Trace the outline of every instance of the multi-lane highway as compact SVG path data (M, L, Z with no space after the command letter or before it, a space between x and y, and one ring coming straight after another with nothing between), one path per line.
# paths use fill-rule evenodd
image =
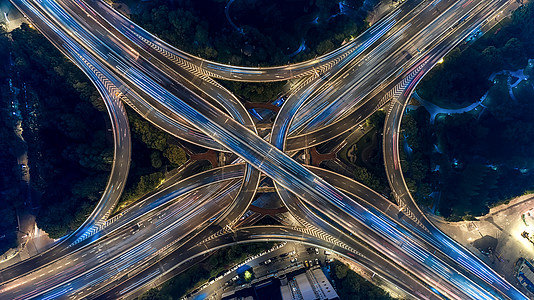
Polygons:
M281 66L260 68L252 67L233 66L203 59L177 49L166 43L131 21L102 1L90 0L92 1L86 1L86 5L92 8L106 20L113 24L114 27L133 40L138 40L141 44L145 45L144 48L153 53L157 52L163 54L169 59L179 66L189 70L197 76L204 76L229 80L256 82L261 82L278 81L307 76L314 75L319 72L323 72L335 65L360 47L359 41L355 40L348 42L343 46L331 52L313 59L304 62ZM370 31L363 35L373 35Z
M400 218L382 197L346 178L301 165L281 150L297 150L340 136L392 99L392 105L384 137L388 137L386 168L393 190L403 192L397 185L404 182L399 167L397 147L398 128L406 100L417 82L429 68L470 31L503 7L508 1L439 0L433 1L409 0L352 42L318 59L294 65L269 68L243 68L208 62L172 48L121 16L101 1L11 0L49 40L87 73L103 93L116 93L111 99L121 99L154 124L176 136L207 148L233 152L246 162L210 171L182 180L155 194L105 223L94 224L106 217L121 191L127 165L121 165L122 173L111 176L107 191L112 192L84 226L76 232L75 248L47 252L35 265L21 263L1 272L0 297L9 299L91 298L101 295L111 298L126 296L159 278L166 278L193 262L204 253L232 243L248 240L297 240L330 248L369 267L396 270L389 274L376 272L420 298L447 297L453 299L527 299L520 292L478 259L435 228L420 213L416 220ZM257 135L251 116L234 96L209 77L251 81L272 81L310 75L290 95L276 119L270 138L273 145ZM275 181L279 195L296 219L317 228L316 235L293 232L299 227L284 228L260 227L241 231L232 227L252 202L260 180L260 171ZM125 151L119 137L129 138L127 124L116 122L116 152ZM399 91L403 92L401 98L390 97Z

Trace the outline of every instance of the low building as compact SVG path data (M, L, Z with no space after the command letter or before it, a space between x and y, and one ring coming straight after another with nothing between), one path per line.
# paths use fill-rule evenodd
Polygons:
M527 288L530 292L534 293L534 266L527 260L523 258L521 258L518 262L519 265L516 277L521 284Z
M307 277L307 272L295 276L295 280L302 296L302 299L307 300L313 300L318 299L312 286L308 278Z
M297 275L290 279L282 281L282 285L280 286L280 290L283 300L338 300L339 298L336 292L320 267L313 268L315 269L308 270L304 273Z
M334 289L331 283L326 277L324 273L321 268L317 268L312 270L312 274L313 276L312 278L316 287L316 290L320 297L320 299L325 299L330 300L339 299L337 292Z

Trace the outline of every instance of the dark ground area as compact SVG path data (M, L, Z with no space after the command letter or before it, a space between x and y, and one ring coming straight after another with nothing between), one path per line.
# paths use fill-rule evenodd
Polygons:
M16 125L20 118L13 114L13 109L12 104L13 96L10 91L9 83L8 79L10 43L2 27L0 27L0 119L0 150L0 168L2 171L2 177L0 181L0 198L2 204L0 208L0 253L3 253L12 247L16 247L16 228L17 224L16 213L16 209L24 205L24 191L20 183L21 173L20 167L17 162L17 158L26 151L26 146L17 136L14 131Z

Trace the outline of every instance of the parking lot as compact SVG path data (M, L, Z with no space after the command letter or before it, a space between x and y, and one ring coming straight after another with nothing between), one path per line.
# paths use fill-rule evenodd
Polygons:
M534 195L526 195L513 199L509 203L492 208L486 216L480 217L478 221L446 222L441 218L429 214L430 220L439 228L444 232L463 245L479 257L491 267L504 276L511 283L519 287L517 279L515 278L514 271L515 264L520 257L523 257L530 260L534 259L534 244L522 236L522 233L526 231L534 238ZM474 246L482 247L482 249L478 249ZM486 248L490 246L490 251Z

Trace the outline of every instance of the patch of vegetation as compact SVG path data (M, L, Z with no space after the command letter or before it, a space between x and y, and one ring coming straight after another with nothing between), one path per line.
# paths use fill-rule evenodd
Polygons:
M350 300L366 299L373 300L392 299L387 292L373 284L353 271L346 265L336 260L330 264L331 272L335 285L336 290L340 299L352 299Z
M117 205L117 211L130 205L139 199L144 195L152 191L164 181L166 172L172 169L180 166L186 162L187 157L185 152L176 139L171 136L167 133L155 128L147 121L143 119L136 113L132 110L128 109L128 117L132 134L132 160L128 180L123 194Z
M400 137L399 144L400 142L400 159L407 186L417 203L421 206L429 206L433 203L430 195L433 191L438 190L439 176L439 172L433 172L431 161L432 155L435 149L434 146L435 138L432 126L429 126L429 115L423 107L404 115L401 126L403 134ZM406 146L412 151L407 153Z
M14 130L20 120L19 116L13 115L13 109L11 101L14 96L10 91L8 79L9 71L9 59L10 43L3 26L0 26L0 133L0 168L2 170L2 176L0 180L0 193L1 197L0 218L0 253L4 253L7 249L16 247L16 235L15 233L17 224L16 213L16 208L22 206L24 202L23 190L19 184L21 168L17 163L17 157L26 151L26 145L16 135Z
M367 121L367 125L371 126L372 129L353 145L349 145L342 150L341 157L352 169L354 178L375 191L388 194L389 192L389 187L383 164L383 159L381 141L381 132L382 134L385 118L385 112L380 110L372 115ZM352 155L357 156L353 163L348 158L348 151L353 151Z
M12 43L8 45L14 64L8 73L13 81L13 85L21 90L18 98L22 114L23 136L28 145L28 152L32 187L42 195L40 199L41 208L36 218L37 224L54 238L61 237L81 224L97 202L104 188L111 166L113 152L106 129L106 116L103 112L105 108L96 90L82 72L69 61L41 35L23 23L20 28L11 32Z
M232 21L239 29L232 26L225 14L226 0L210 0L201 2L188 0L158 0L149 2L140 14L130 16L133 21L180 49L201 57L225 63L247 66L268 65L281 65L291 61L303 61L325 53L340 45L344 39L354 36L366 29L367 25L364 21L367 11L363 6L364 1L358 0L344 1L344 13L340 13L339 2L298 0L278 2L263 0L233 2L228 12ZM304 40L305 50L293 56Z
M414 150L410 156L403 152L403 170L408 179L407 183L415 198L422 205L429 205L431 201L429 194L434 191L441 191L438 209L441 215L451 220L460 220L486 214L490 207L534 189L534 174L530 171L534 165L531 154L534 149L534 142L529 137L534 134L534 123L528 116L528 109L534 109L534 97L518 97L516 103L507 97L494 98L487 108L487 112L478 117L469 113L459 114L437 118L433 125L429 125L428 114L422 107L408 114L403 125L407 143ZM499 120L493 112L501 110L511 111L506 117L516 121ZM435 149L439 146L439 152Z

